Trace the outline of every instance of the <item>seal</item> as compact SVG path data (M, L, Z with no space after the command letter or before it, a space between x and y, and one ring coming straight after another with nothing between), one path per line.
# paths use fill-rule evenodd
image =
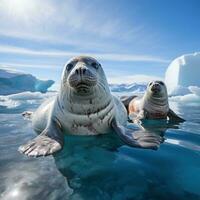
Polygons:
M124 106L119 99L111 94L108 85L106 77L100 63L94 58L86 56L79 56L68 61L63 70L60 89L56 97L50 99L45 102L30 116L30 112L23 113L23 117L27 115L32 120L33 128L39 135L26 144L19 147L19 151L29 156L37 157L50 155L62 149L64 145L64 134L81 135L98 135L108 133L114 131L125 144L134 147L155 149L159 146L160 142L158 139L147 135L140 137L134 138L134 131L125 127L127 120L127 112Z
M180 117L174 112L169 108L168 97L167 89L165 84L161 81L156 80L151 82L147 85L147 88L145 93L142 97L136 96L123 96L122 95L121 100L127 109L130 119L136 120L134 121L145 119L168 119L175 122L181 122L186 121Z

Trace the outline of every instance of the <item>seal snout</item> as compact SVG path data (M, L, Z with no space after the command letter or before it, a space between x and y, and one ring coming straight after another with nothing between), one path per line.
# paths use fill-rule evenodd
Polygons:
M85 67L80 67L76 69L75 72L76 74L82 76L86 74L87 72L88 74L88 69Z
M70 86L76 89L85 89L85 90L90 88L96 85L97 81L97 77L96 76L87 66L83 65L76 67L72 73L70 74L69 78L69 82Z
M151 91L156 94L157 94L162 91L160 90L162 89L160 84L156 82L152 84L151 87Z

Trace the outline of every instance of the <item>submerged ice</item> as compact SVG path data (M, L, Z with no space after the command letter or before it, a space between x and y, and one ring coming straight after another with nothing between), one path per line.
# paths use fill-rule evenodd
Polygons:
M36 92L36 91L44 93L47 92L48 88L52 86L54 83L54 81L52 80L40 80L30 74L27 74L20 72L12 70L4 69L0 69L0 95L5 95L14 94L27 91Z

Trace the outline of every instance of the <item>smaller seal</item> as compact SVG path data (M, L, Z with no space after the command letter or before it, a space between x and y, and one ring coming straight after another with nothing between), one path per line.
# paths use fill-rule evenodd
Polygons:
M125 106L129 115L130 120L132 121L136 121L144 119L169 119L170 121L177 122L184 122L185 120L180 117L174 112L169 108L168 97L167 89L165 84L161 81L156 80L149 83L146 90L145 94L141 97L135 95L133 96L123 96L122 95L121 100Z

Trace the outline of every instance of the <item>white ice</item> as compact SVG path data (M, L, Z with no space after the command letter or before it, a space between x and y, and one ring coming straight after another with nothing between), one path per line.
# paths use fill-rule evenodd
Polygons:
M179 57L172 61L167 70L165 76L165 82L167 86L169 96L170 95L183 95L188 94L194 92L190 88L190 86L200 87L200 53L192 53L194 54L189 54L183 55Z
M23 92L21 93L9 95L0 95L0 107L3 107L9 109L17 108L21 108L22 105L26 106L31 105L38 105L44 101L45 100L55 96L56 94L56 92L48 92L44 94L43 94L39 92Z

